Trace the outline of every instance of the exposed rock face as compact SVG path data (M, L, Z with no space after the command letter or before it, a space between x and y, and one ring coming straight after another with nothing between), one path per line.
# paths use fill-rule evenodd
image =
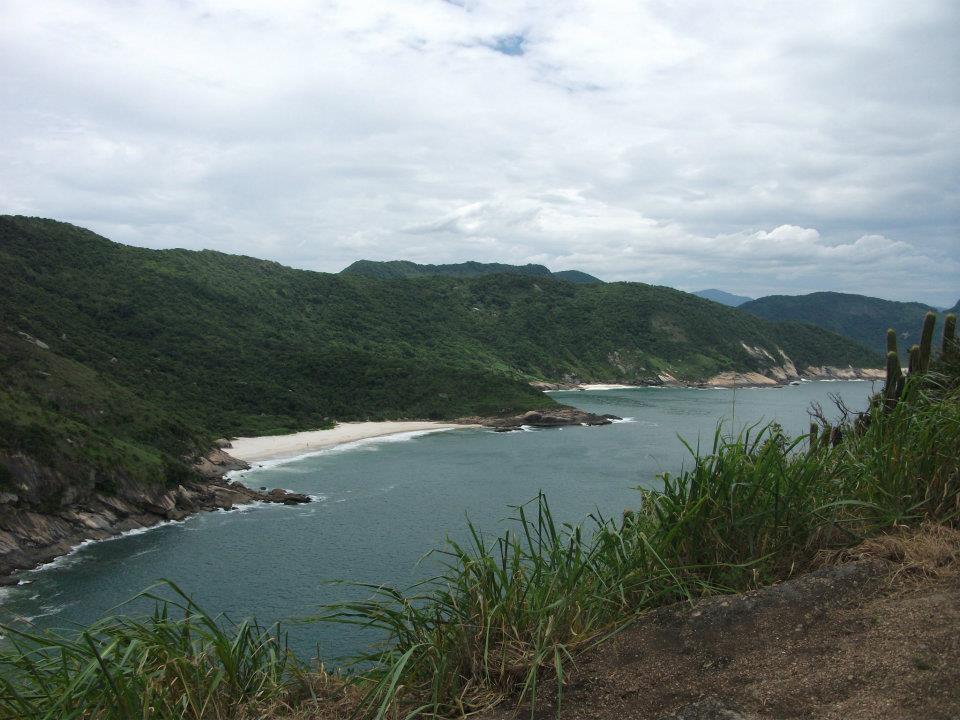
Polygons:
M20 455L0 456L0 461L12 479L10 491L0 492L0 584L15 582L9 575L17 570L31 568L67 553L85 540L102 540L133 529L152 526L167 521L177 521L199 511L231 508L254 502L293 504L311 502L308 496L279 489L261 492L221 479L228 471L250 467L216 448L194 466L206 480L186 482L173 486L143 486L120 476L110 478L114 492L107 493L99 489L93 478L72 478L45 467L30 458Z
M503 431L517 430L524 426L545 428L575 425L608 425L614 420L622 419L614 415L598 415L571 407L560 407L547 410L531 411L515 416L499 418L486 418L480 417L462 418L459 422L466 424L477 424Z
M884 380L885 369L826 366L809 366L799 369L785 353L779 351L781 364L774 364L760 370L743 372L729 371L717 374L703 381L683 381L665 371L655 375L615 381L638 387L651 386L702 387L756 387L785 385L798 380ZM571 382L565 380L561 382L531 381L531 385L542 390L574 390L585 389L584 384L578 380ZM744 348L753 356L765 362L776 361L764 348L752 348L744 344Z
M566 382L531 381L529 384L533 387L544 391L559 390L574 390L578 389L579 385L578 383Z
M816 367L811 365L799 371L785 355L783 365L770 367L762 372L748 372L742 373L728 372L715 375L702 384L709 387L774 386L803 379L814 380L884 380L885 374L883 369L824 366Z
M774 386L782 384L784 382L756 372L741 373L729 372L725 372L714 376L708 379L703 385L709 387L762 386Z
M209 478L218 478L223 476L228 472L249 468L248 464L229 455L222 448L223 446L218 445L194 465L194 469L203 476Z
M666 715L661 716L658 720L759 720L753 715L745 715L730 707L729 703L712 697L694 702Z
M875 380L883 380L885 377L885 370L880 368L876 369L868 368L851 368L853 367L842 368L831 366L808 366L802 372L802 376L811 379L835 379L850 380L854 379Z

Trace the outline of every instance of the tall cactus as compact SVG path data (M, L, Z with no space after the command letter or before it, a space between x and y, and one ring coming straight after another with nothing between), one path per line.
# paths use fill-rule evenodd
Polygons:
M898 352L897 343L897 336L896 332L893 328L889 328L886 335L887 353L893 352L896 353Z
M920 346L915 344L909 348L908 372L911 376L920 372L919 368L920 364Z
M919 347L920 356L919 357L918 372L925 373L929 368L931 356L931 351L935 324L937 315L932 311L926 313L923 322L920 346Z
M892 410L898 402L903 385L903 376L898 356L895 350L887 353L886 376L886 380L884 388L884 406L887 411Z
M943 359L951 358L957 351L957 343L956 332L957 316L952 313L945 316L943 328L941 355Z

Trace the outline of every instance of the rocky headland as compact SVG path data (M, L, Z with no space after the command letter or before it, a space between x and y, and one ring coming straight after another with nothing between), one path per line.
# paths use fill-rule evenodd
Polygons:
M237 506L258 502L293 504L311 502L308 496L279 489L259 491L225 479L227 472L250 467L217 447L193 465L198 479L181 482L173 486L146 487L119 475L109 479L114 491L108 493L96 489L96 482L77 483L63 474L45 467L28 457L16 454L0 458L11 478L10 489L0 493L0 584L15 584L17 580L12 573L36 567L68 553L85 541L108 539L129 531L183 519L197 512L216 510L229 510Z

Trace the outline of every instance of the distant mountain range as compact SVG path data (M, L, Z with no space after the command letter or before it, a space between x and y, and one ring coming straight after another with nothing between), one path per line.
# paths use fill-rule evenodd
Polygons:
M353 275L360 275L382 279L429 277L455 277L464 278L500 274L519 275L535 277L549 277L579 284L596 284L604 282L589 274L576 270L569 270L553 272L546 267L538 264L514 265L498 263L483 263L471 261L453 264L419 264L408 261L382 261L358 260L343 270L340 274Z
M711 288L693 292L690 294L725 305L732 307L737 307L753 299L749 297L737 295L719 289Z
M918 343L922 320L928 311L940 312L935 308L919 302L900 302L859 295L834 292L817 292L812 294L794 296L778 295L767 296L742 304L739 309L770 321L794 321L806 323L832 331L862 343L878 351L885 350L885 333L888 328L896 329L900 351L903 356L912 344ZM956 313L960 306L959 302L950 312Z
M775 295L755 299L714 288L709 288L689 294L726 306L739 309L766 320L777 322L801 322L831 331L879 351L884 351L886 329L892 327L897 330L900 340L900 349L905 354L911 345L919 341L919 332L923 316L929 311L940 312L935 308L921 303L891 301L859 295L833 292L821 292L795 296ZM421 278L428 277L473 278L495 275L515 275L528 277L559 279L578 284L603 284L602 280L581 271L573 270L554 272L539 264L515 265L499 263L466 262L453 264L419 264L408 261L380 261L360 260L341 271L341 275L357 275L380 279Z

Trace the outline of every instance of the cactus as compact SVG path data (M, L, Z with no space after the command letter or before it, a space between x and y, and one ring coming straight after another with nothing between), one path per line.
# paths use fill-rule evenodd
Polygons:
M887 346L887 353L891 352L896 353L898 352L897 343L897 337L896 333L894 329L891 328L887 330L886 338Z
M918 368L918 372L925 373L929 368L930 363L932 342L936 320L936 313L932 312L927 312L923 320L921 339L919 348L920 354Z
M912 375L919 372L920 354L920 346L915 344L909 349L908 373Z
M897 404L903 384L903 376L898 356L895 350L887 353L886 378L884 389L884 408L891 411Z
M819 443L819 447L824 448L828 448L830 445L831 433L832 429L829 424L825 424L823 429Z
M957 351L956 329L957 319L956 315L951 313L945 316L942 335L942 339L941 358L946 359L952 357Z
M817 451L817 445L819 429L817 423L811 423L809 433L809 446L808 450L811 454Z

